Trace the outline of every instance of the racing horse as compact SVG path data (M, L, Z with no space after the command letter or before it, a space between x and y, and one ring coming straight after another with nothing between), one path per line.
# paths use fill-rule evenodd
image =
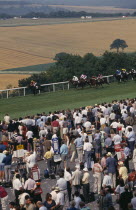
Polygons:
M28 88L31 90L34 95L36 95L40 89L41 92L41 86L35 82L31 82L29 86L28 84Z
M129 73L127 72L121 72L121 74L117 75L119 74L114 74L114 76L118 82L123 82L121 81L125 82L128 81L129 75Z
M74 81L72 78L69 82L77 89L79 87L83 88L82 89L87 85L87 81L83 79L79 79L78 81Z
M91 77L92 78L88 79L88 84L92 87L97 87L95 88L99 87L103 87L103 84L109 84L107 80L107 78L103 78Z
M136 70L134 69L132 69L129 73L130 76L132 80L135 80L136 78Z

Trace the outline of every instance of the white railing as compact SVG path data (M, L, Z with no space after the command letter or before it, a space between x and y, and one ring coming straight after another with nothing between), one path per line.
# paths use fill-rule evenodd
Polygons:
M2 95L2 93L6 93L6 97L8 100L10 94L11 96L13 92L14 93L16 91L18 91L18 94L20 97L20 92L19 91L23 91L23 94L21 95L26 96L26 89L30 89L27 87L20 87L18 88L14 88L8 89L0 90L0 94ZM56 85L62 85L62 88L64 91L65 87L64 85L67 84L67 89L69 90L70 87L69 82L70 81L66 81L66 82L53 83L47 84L43 84L40 86L44 87L48 86L46 87L52 86L52 89L54 93L56 90ZM41 91L39 89L39 95ZM5 97L1 97L1 98L5 98Z
M8 99L10 95L11 97L13 93L13 97L14 96L13 92L14 94L17 90L18 92L18 94L16 95L20 96L20 91L22 91L22 95L25 96L26 96L26 90L29 88L27 87L21 87L17 88L14 88L10 89L0 90L1 99L2 98L6 98ZM68 91L70 88L70 86L69 81L65 81L67 82L60 82L56 83L44 84L40 85L43 87L52 87L52 91L55 92L56 90L57 85L62 85L61 88L63 90L65 90L65 86L64 86L66 83ZM107 78L108 83L110 79L110 78L114 76L112 75L108 75L110 76L104 76L104 78ZM39 89L39 93L40 95L40 91ZM3 97L3 93L5 93L4 95ZM48 92L50 92L49 90Z

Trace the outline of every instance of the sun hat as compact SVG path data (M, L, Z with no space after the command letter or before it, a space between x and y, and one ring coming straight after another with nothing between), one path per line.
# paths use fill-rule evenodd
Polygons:
M107 156L112 156L111 152L109 152L108 151Z
M4 149L3 154L7 154L8 152L9 151L5 150Z
M60 191L60 188L59 187L55 187L55 190L53 191L58 192Z

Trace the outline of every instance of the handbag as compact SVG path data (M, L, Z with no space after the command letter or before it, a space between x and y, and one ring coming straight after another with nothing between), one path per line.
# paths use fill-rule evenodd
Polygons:
M56 154L55 156L54 154L53 160L54 158L54 162L60 162L62 160L60 154Z

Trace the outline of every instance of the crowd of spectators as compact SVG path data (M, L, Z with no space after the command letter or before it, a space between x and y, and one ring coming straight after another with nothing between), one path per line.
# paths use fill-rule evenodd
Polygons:
M79 209L84 210L90 210L89 203L97 199L97 205L100 210L108 210L115 209L113 199L116 195L116 200L121 210L136 210L136 193L135 189L136 173L136 136L135 132L136 118L136 99L127 99L118 101L116 100L111 103L103 103L71 110L70 109L46 113L37 114L33 116L20 117L19 119L12 119L7 113L0 123L0 195L2 210L8 209L13 210L36 210L34 209L45 210L62 209L75 210ZM57 177L56 181L56 185L51 188L49 192L46 192L46 199L42 195L45 190L42 187L42 179L38 161L43 161L44 171L44 178L49 180L49 182ZM12 202L5 188L9 186L13 188L15 198ZM94 183L92 187L90 183Z

